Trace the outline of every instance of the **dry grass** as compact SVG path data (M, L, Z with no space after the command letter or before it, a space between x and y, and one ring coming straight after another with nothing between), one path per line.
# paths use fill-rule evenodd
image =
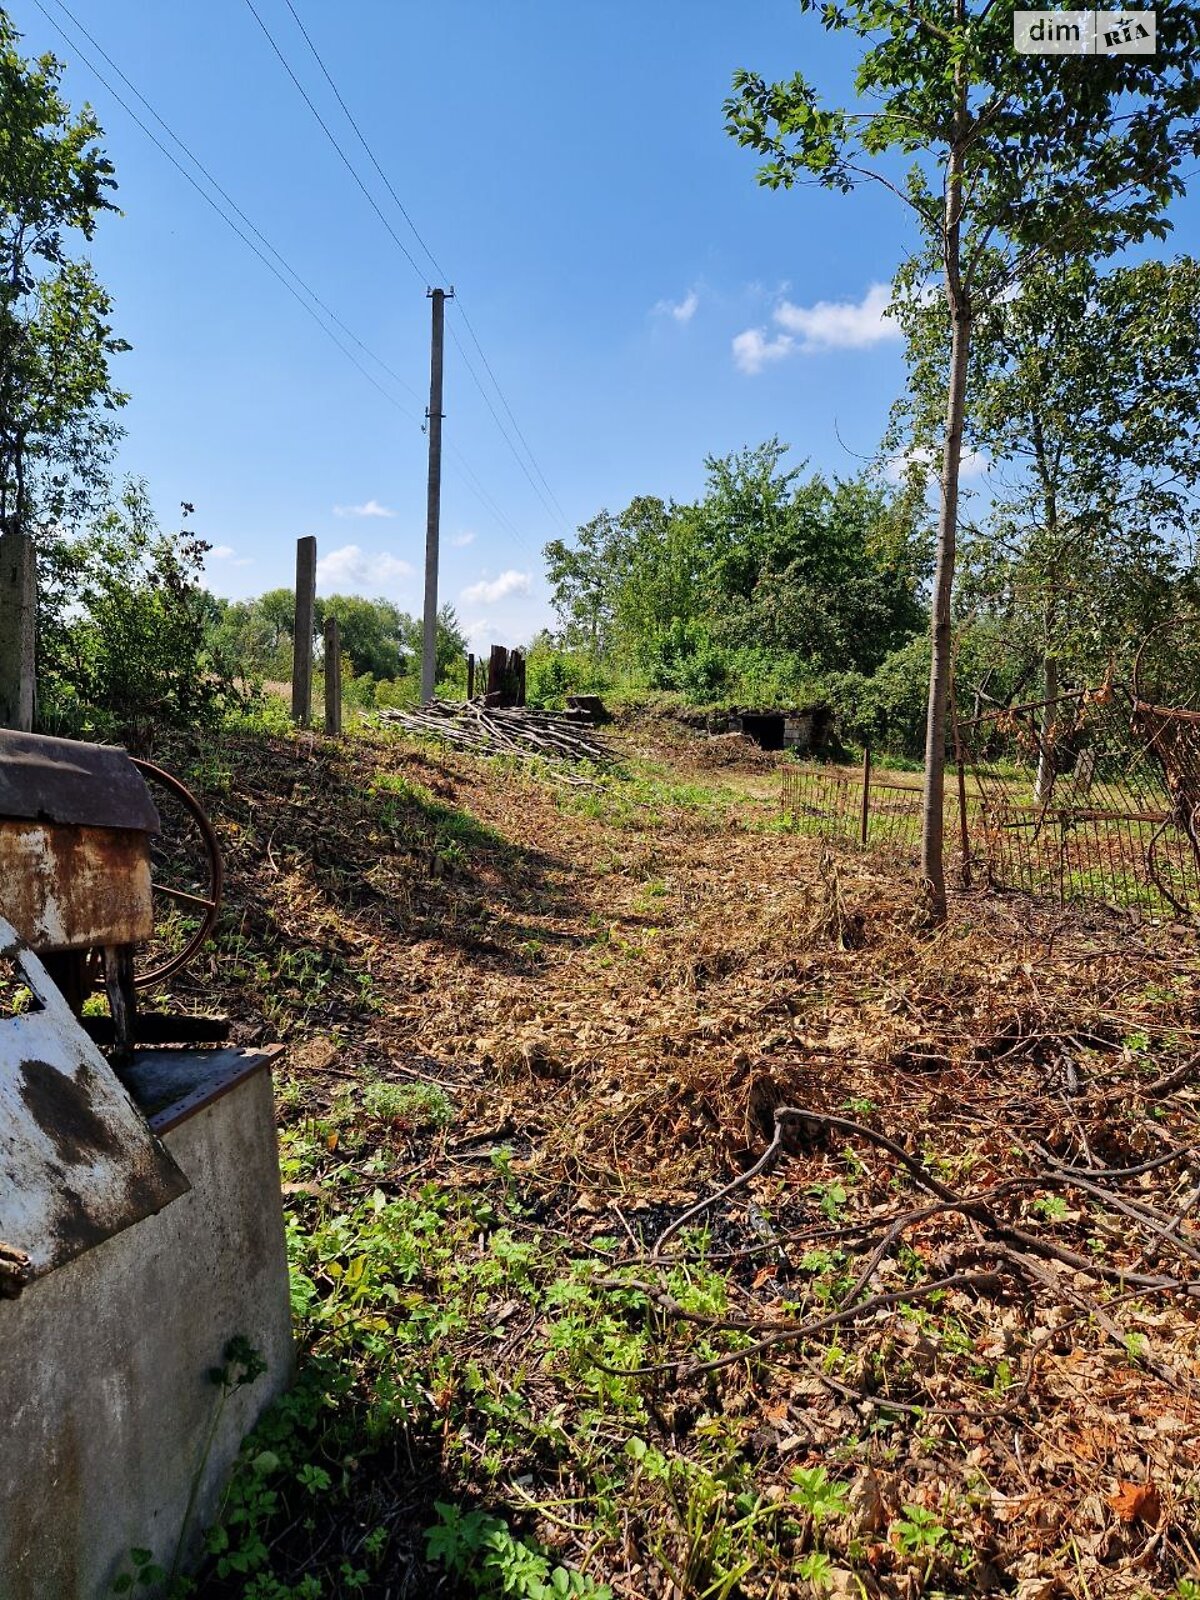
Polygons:
M289 1117L309 1116L363 1074L434 1078L454 1094L458 1141L503 1128L524 1191L539 1196L540 1226L586 1244L599 1232L629 1236L628 1261L659 1271L648 1243L666 1220L745 1169L770 1142L780 1105L851 1119L890 1139L953 1193L996 1197L989 1210L916 1216L875 1266L869 1288L880 1293L969 1263L997 1276L995 1292L950 1292L930 1320L905 1303L881 1308L842 1337L795 1341L707 1386L688 1351L663 1429L678 1451L707 1407L739 1416L766 1483L807 1462L842 1460L880 1502L859 1516L854 1570L866 1593L1009 1590L1027 1597L1167 1594L1198 1563L1200 1342L1193 1294L1123 1287L1122 1274L1183 1274L1200 1233L1183 1208L1196 1180L1194 1155L1101 1186L1144 1209L1140 1219L1055 1179L1047 1162L1101 1171L1137 1165L1199 1138L1200 985L1191 930L1039 908L1015 896L959 894L943 931L921 932L913 886L862 856L839 857L777 826L774 764L645 720L616 732L634 776L581 798L542 778L375 734L347 740L236 738L196 767L227 852L231 892L218 951L183 983L186 1000L228 1006L243 1038L284 1037L293 1045ZM868 1256L889 1217L917 1206L909 1171L870 1138L825 1134L815 1125L786 1143L784 1159L712 1213L713 1245L727 1253L737 1313L749 1323L777 1320L807 1276L798 1259L832 1230L855 1262ZM887 1530L904 1504L943 1512L977 1553L970 1583L902 1560ZM625 1596L680 1594L628 1553L595 1545L589 1560ZM442 1142L408 1151L415 1178L464 1182ZM1022 1267L996 1240L1012 1229L1102 1268L1091 1273L1034 1249ZM807 1587L764 1575L731 1593L800 1595ZM669 1365L674 1337L668 1309L661 1350ZM1175 1244L1145 1220L1173 1218ZM858 1455L832 1454L848 1436L862 1442Z

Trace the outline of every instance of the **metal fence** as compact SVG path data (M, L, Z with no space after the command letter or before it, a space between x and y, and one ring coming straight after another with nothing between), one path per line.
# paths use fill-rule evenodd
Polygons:
M1107 684L1098 689L1000 709L958 725L955 742L959 759L948 762L945 777L946 868L967 884L981 881L1061 902L1091 901L1150 914L1194 914L1200 906L1200 712L1148 704L1128 688ZM851 767L807 763L784 774L782 803L794 827L912 861L920 857L921 775L879 770L868 751L861 765Z
M782 807L797 831L838 839L916 863L920 855L922 804L921 774L881 768L867 750L861 763L853 766L813 762L800 763L783 771ZM957 770L951 765L946 774L945 821L948 863L961 873L965 865L969 876L969 854L963 855Z

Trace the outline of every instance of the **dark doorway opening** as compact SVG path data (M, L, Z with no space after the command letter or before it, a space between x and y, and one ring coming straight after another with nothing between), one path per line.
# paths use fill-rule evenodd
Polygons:
M743 714L741 720L742 732L765 750L784 750L784 718L782 714L768 714Z

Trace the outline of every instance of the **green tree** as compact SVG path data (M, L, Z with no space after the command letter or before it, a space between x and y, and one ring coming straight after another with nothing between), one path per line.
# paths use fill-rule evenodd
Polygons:
M115 209L107 196L115 186L112 167L97 145L102 130L89 108L74 114L57 90L63 68L50 54L28 62L17 51L18 36L8 16L0 10L0 100L4 125L0 134L0 528L26 532L79 513L101 485L118 431L113 414L126 398L112 385L108 358L129 347L112 333L110 297L97 281L89 263L70 255L73 234L90 241L100 214Z
M991 500L981 528L964 528L965 595L971 609L1003 615L1011 644L1037 659L1043 697L1054 701L1066 678L1096 677L1118 661L1128 665L1141 639L1173 609L1184 572L1181 550L1191 544L1197 521L1196 488L1200 481L1200 263L1184 257L1174 262L1151 261L1101 274L1090 261L1025 275L1016 293L980 311L973 342L965 437L993 460ZM910 393L901 411L918 454L929 433L937 394L944 391L942 307L910 305L903 312L909 344ZM1038 793L1052 777L1055 711L1047 710Z
M951 665L951 611L958 519L958 495L971 337L980 308L994 302L1037 263L1104 256L1169 230L1164 208L1185 189L1180 167L1200 150L1200 4L1182 3L1161 12L1157 57L1022 55L1013 50L1013 4L962 0L799 0L826 28L858 40L861 50L854 81L858 106L827 108L801 74L775 84L750 71L737 72L726 110L728 132L766 158L757 177L770 188L810 181L846 193L865 180L880 183L909 207L919 231L919 248L900 280L903 292L920 295L932 273L940 278L949 330L941 444L941 494L933 594L921 868L933 921L944 921L943 812L945 717Z
M292 662L295 602L294 590L288 588L277 588L255 598L238 601L220 600L216 604L211 640L214 650L248 681L289 677Z
M1195 490L1200 481L1200 263L1186 258L1174 262L1152 261L1102 274L1085 261L1055 274L1031 273L1013 299L989 308L980 318L969 420L975 439L999 464L993 541L979 551L975 565L982 580L1000 584L1035 623L1045 697L1058 693L1060 661L1095 671L1111 658L1131 656L1140 638L1162 619L1180 569L1179 551L1196 526Z
M84 737L119 738L141 750L151 747L160 729L193 729L216 724L230 705L243 703L226 662L211 646L220 606L201 584L208 543L189 528L164 536L155 520L143 481L129 480L118 499L81 534L46 541L39 598L39 724L44 731Z
M600 657L611 648L617 596L627 572L634 534L624 519L604 510L579 528L572 544L556 538L543 548L551 590L551 602L560 621L562 641L567 649L582 649Z
M926 564L923 513L917 500L859 478L833 483L786 463L787 447L776 440L706 461L706 494L690 506L641 495L616 517L606 512L581 529L578 547L548 546L565 642L581 641L594 660L617 664L640 683L704 700L723 692L757 700L795 695L825 671L869 670L925 623L919 595Z
M446 602L439 610L435 646L435 682L465 682L465 659L467 640L463 633L453 606ZM410 653L412 674L419 679L423 632L422 619L405 616L403 634Z
M396 605L384 599L369 600L355 595L335 595L316 599L315 626L318 637L323 633L326 617L335 617L338 622L343 656L357 674L368 673L378 679L394 679L402 676L408 669L405 653L411 631L411 620Z

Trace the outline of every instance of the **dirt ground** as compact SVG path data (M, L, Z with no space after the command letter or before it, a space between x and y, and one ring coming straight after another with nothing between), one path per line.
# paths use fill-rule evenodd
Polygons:
M342 1469L339 1511L305 1517L294 1500L266 1543L280 1593L319 1570L324 1594L526 1593L508 1552L485 1570L471 1543L490 1522L429 1542L434 1500L495 1518L584 1587L543 1591L684 1597L971 1593L1199 1596L1200 988L1193 931L974 891L954 893L948 927L923 931L910 869L894 860L829 850L783 826L776 759L649 718L614 729L621 770L586 787L365 730L341 742L249 732L173 758L202 794L225 850L230 893L216 944L177 986L172 1003L229 1010L239 1039L289 1044L279 1103L298 1271L313 1293L302 1331L308 1360L338 1359L355 1371L353 1408L376 1406L387 1354L347 1341L345 1273L355 1254L329 1230L356 1206L441 1206L437 1237L457 1241L441 1265L378 1267L379 1324L422 1372L384 1469L379 1434L337 1458L375 1465ZM434 1303L462 1306L459 1324L412 1348L411 1321ZM467 1202L493 1206L499 1223L461 1222ZM250 1595L227 1570L202 1593ZM530 1253L495 1269L498 1238ZM439 1109L415 1113L414 1085Z

